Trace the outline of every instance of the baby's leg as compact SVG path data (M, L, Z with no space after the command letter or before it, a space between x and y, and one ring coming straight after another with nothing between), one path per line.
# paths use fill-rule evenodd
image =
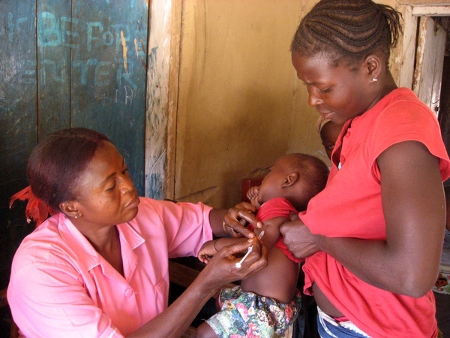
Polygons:
M209 325L208 323L204 322L198 326L196 333L196 338L216 338L218 337L214 331Z

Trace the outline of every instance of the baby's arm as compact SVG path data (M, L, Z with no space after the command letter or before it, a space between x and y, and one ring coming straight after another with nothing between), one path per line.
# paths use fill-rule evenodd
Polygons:
M208 263L210 259L217 251L214 244L215 244L216 240L213 240L205 242L199 251L197 256L200 261L206 264Z
M269 249L270 250L275 244L278 240L281 235L279 230L281 225L285 222L289 220L285 217L279 216L280 217L275 217L264 221L261 230L262 231L264 231L262 241ZM260 236L262 232L260 232L256 234Z
M260 207L260 204L258 200L259 190L259 186L253 186L249 188L246 195L247 195L247 197L254 206L258 208Z

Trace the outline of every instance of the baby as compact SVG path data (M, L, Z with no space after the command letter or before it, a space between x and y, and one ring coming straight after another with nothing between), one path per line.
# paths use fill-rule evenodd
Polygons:
M271 337L281 337L296 319L301 305L300 294L296 288L299 270L299 262L285 246L279 232L279 226L290 219L290 214L305 210L309 200L324 188L328 177L328 169L325 163L319 159L310 155L294 153L283 156L276 160L269 172L264 178L260 186L250 188L246 196L258 208L257 219L263 223L262 229L254 229L250 226L269 249L268 266L242 281L241 285L230 289L223 289L218 300L219 312L201 324L198 328L196 337L244 337L248 336ZM217 240L206 242L198 253L199 259L206 264L212 256L223 247L243 239L235 238L222 238Z
M335 146L336 141L342 129L343 125L337 124L327 119L320 117L318 121L318 129L322 142L324 148L329 159L331 159L331 155L333 150Z

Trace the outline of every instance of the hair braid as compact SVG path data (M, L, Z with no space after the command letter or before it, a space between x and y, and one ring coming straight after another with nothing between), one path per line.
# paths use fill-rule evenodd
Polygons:
M396 45L401 28L400 22L401 14L389 6L375 3L370 0L322 0L302 19L291 44L291 51L302 55L311 56L323 51L332 52L337 59L358 60L375 51L380 51L389 56L390 48Z

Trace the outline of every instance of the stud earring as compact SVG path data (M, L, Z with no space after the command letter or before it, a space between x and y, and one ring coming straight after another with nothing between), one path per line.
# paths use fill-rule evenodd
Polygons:
M373 82L377 82L378 80L378 79L374 77L372 80Z
M77 219L79 218L83 215L79 212L78 214L73 217Z

